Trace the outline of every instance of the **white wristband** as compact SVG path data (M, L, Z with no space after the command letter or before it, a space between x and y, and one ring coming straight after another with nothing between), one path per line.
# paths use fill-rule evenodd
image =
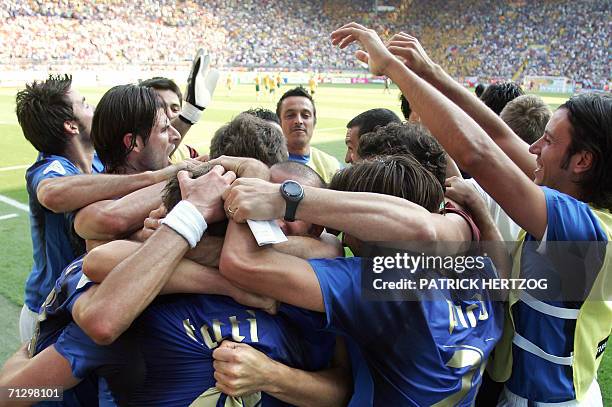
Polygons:
M179 116L181 116L192 124L192 125L198 122L202 114L202 110L193 105L188 102L185 102L181 111Z
M194 205L186 200L182 200L169 212L165 218L161 220L161 223L171 228L185 239L189 244L191 248L195 247L202 237L207 228L207 224L204 218Z

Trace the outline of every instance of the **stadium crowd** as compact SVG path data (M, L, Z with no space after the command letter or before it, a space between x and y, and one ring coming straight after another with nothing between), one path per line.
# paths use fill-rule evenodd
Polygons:
M0 43L12 45L0 49L0 58L8 63L0 64L0 69L62 63L84 66L104 64L119 68L127 64L140 65L186 64L190 57L188 43L206 43L216 65L230 67L268 67L301 70L357 69L355 61L347 61L339 51L327 45L327 33L343 21L361 21L373 27L384 38L395 32L402 31L416 35L442 65L455 77L512 78L515 74L564 76L590 87L601 88L610 82L610 3L604 0L515 2L475 0L469 3L441 1L386 2L396 7L392 12L374 12L372 1L311 1L294 8L289 0L273 1L252 0L242 1L182 1L170 0L137 2L84 0L51 2L3 0L0 4Z
M477 96L457 81L460 71L484 53L461 55L459 48L475 47L482 15L457 17L461 7L453 3L439 17L421 3L400 2L384 23L369 15L364 1L352 10L383 34L354 22L343 25L338 16L349 2L305 4L299 11L282 2L145 2L136 7L119 1L62 3L49 7L40 2L2 3L12 24L34 23L41 33L55 20L68 24L57 35L73 44L63 55L68 60L97 59L95 40L120 42L121 51L103 54L107 63L124 59L149 64L171 52L162 36L179 28L196 36L202 23L186 16L197 9L218 27L225 45L198 51L193 59L184 95L173 80L157 77L108 89L94 109L66 74L28 83L16 93L16 115L24 136L40 154L26 172L34 262L27 280L19 327L23 345L0 369L0 406L12 404L14 388L63 391L63 406L303 405L400 406L604 406L597 375L612 328L612 213L612 96L599 92L583 92L568 99L553 113L540 97L526 94L515 82L492 83ZM346 125L346 165L311 145L318 121L313 89L293 88L278 96L275 112L260 108L241 112L214 132L208 153L188 147L188 133L214 101L219 58L247 63L292 60L292 66L354 58L346 49L358 45L362 51L354 55L375 75L386 76L400 88L403 119L383 107L357 113ZM411 20L400 13L407 8L435 21L417 23L434 50L400 29ZM510 32L495 28L485 51L506 59ZM464 43L450 42L441 32L457 34L468 25ZM143 27L165 27L152 42ZM142 44L112 30L124 25ZM495 16L497 22L526 19L508 13ZM267 23L283 18L282 36ZM185 54L187 46L178 39L167 41ZM138 25L124 17L138 12L144 17ZM315 55L330 41L335 51ZM250 24L228 23L229 14ZM453 76L443 66L460 64ZM104 30L104 39L95 35L92 27ZM309 21L321 9L325 17ZM502 62L494 69L510 69Z

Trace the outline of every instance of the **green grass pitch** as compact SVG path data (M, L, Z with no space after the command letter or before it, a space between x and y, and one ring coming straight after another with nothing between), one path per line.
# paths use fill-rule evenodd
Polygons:
M0 363L4 362L19 346L17 322L23 299L23 286L32 264L32 253L27 212L7 203L2 197L27 204L27 193L25 189L25 168L36 158L36 152L23 137L15 116L15 88L0 88L0 176L0 242L3 249L0 258L0 269L3 273L0 282ZM345 152L344 140L346 123L357 114L371 108L384 107L394 111L401 117L398 100L399 90L392 88L392 94L383 94L382 85L356 86L323 86L318 87L315 96L317 111L317 122L312 144L343 161ZM271 97L263 92L257 101L253 85L236 86L229 97L224 86L220 81L212 104L204 113L202 121L192 128L186 139L187 144L194 146L199 152L206 152L212 135L216 129L240 112L253 107L264 107L275 111L277 98L289 87L282 88ZM612 356L607 351L598 374L605 405L612 405ZM80 88L90 103L96 103L106 89L97 88ZM567 99L567 95L542 95L553 110Z

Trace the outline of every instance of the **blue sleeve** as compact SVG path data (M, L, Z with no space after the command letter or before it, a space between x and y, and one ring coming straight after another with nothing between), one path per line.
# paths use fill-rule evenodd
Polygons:
M55 178L60 177L80 174L81 172L68 160L59 156L49 156L41 159L31 170L28 175L33 191L37 190L39 184L45 179Z
M547 213L547 230L546 241L607 241L606 234L601 225L599 220L589 206L589 205L561 192L546 187L542 187L546 199Z
M352 332L354 328L354 324L358 323L356 316L360 315L357 311L361 297L361 258L351 258L321 259L308 260L318 278L323 298L327 320L326 328L338 333L348 333Z
M117 339L113 344L106 346L98 345L90 338L72 321L64 330L55 344L56 350L65 358L69 361L74 376L78 378L84 378L89 374L102 367L108 365L123 365L125 361L130 360L129 347L126 347L121 338Z
M104 173L104 166L99 157L96 151L94 154L92 162L92 173Z

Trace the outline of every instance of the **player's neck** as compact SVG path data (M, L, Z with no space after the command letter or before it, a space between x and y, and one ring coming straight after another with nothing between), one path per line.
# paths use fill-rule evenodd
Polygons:
M295 155L306 156L310 155L311 150L309 145L305 145L304 147L290 148L288 148L288 152L291 154Z
M92 164L94 152L93 146L90 144L85 145L80 139L74 138L71 143L68 144L64 152L64 156L70 160L82 173L91 173L92 169Z

